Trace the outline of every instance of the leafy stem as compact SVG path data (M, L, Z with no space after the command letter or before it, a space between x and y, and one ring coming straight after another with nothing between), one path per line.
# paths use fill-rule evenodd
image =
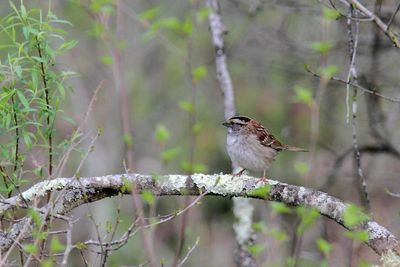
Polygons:
M45 98L47 110L47 114L46 121L48 128L49 126L48 137L48 146L49 166L49 176L53 175L52 174L53 166L53 160L52 133L52 129L49 129L52 127L50 123L50 110L51 106L50 105L49 94L49 90L46 75L46 73L43 61L42 49L40 45L40 42L36 36L38 54L41 60L40 65L41 75L44 87Z

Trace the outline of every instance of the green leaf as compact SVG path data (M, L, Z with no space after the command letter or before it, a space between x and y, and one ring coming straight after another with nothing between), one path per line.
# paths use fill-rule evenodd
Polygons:
M204 8L201 8L197 11L196 16L196 20L199 24L203 22L208 18L210 11L211 10L207 7L202 7Z
M161 143L163 143L169 139L170 137L170 133L166 127L164 125L160 124L156 127L154 136L157 141Z
M182 163L181 161L181 167L185 172L190 173L203 173L207 171L207 166L203 165L205 164L198 163L190 164L191 163L187 161L183 161Z
M316 241L319 250L326 256L324 257L328 257L330 253L332 250L332 245L324 239L320 238Z
M148 191L146 190L142 192L141 197L144 202L151 206L154 204L154 197L151 191Z
M296 230L297 234L297 235L301 236L304 233L305 229L312 225L320 216L319 212L314 208L310 208L301 206L301 207L296 208L296 211L299 216L301 220L300 224L299 225Z
M319 71L325 79L329 79L333 77L338 71L338 67L335 65L328 65L328 66L320 68Z
M71 40L71 41L63 43L63 45L62 43L58 49L60 51L64 51L69 50L76 46L78 42L77 40Z
M348 204L345 209L343 215L343 219L345 226L349 227L353 227L358 225L370 219L368 215L363 212L361 208L353 204Z
M176 148L171 148L166 150L161 153L162 160L166 162L168 162L172 160L174 158L180 153L181 149L180 147L174 147Z
M275 238L277 240L283 242L287 240L288 238L287 234L283 231L279 229L275 228L270 228L266 233L266 234L271 236Z
M28 243L30 244L25 244L22 246L24 251L25 251L30 254L36 254L38 250L37 246L34 245L36 244Z
M52 253L56 253L63 252L65 250L65 246L60 242L57 236L53 236L53 238L51 240L50 246L50 250Z
M261 222L253 223L252 228L254 231L259 232L264 232L266 228L266 226L264 222L263 221L259 221Z
M335 20L339 18L341 15L339 11L335 9L326 7L323 7L323 14L324 18L331 20Z
M264 186L251 190L248 194L250 196L264 199L268 197L269 192L270 188L270 186L269 184L265 184Z
M22 79L23 78L22 75L22 69L20 65L16 65L14 68L15 74L16 72L17 77Z
M124 193L131 192L132 190L133 185L132 182L124 177L122 177L123 182L123 186L121 188L121 192Z
M107 219L106 224L106 229L107 233L111 233L113 230L113 224L109 221Z
M327 53L333 48L333 44L330 42L314 42L311 44L311 48L312 48L318 52L322 54L326 54Z
M52 267L53 265L53 261L50 259L45 259L41 261L40 266L41 267Z
M287 257L286 260L286 266L289 267L295 267L297 261L295 259L291 257Z
M207 74L207 68L203 65L196 67L192 72L193 78L195 82L197 82L204 78Z
M32 141L30 134L27 131L23 130L21 134L23 138L24 142L28 149L31 149L33 144Z
M111 56L105 55L103 57L102 55L100 59L101 61L104 65L111 65L113 61Z
M18 90L16 92L19 100L20 100L23 106L27 109L29 109L29 104L26 98L22 92Z
M201 163L195 163L194 165L193 163L192 172L195 173L203 173L208 171L208 170L207 166Z
M377 265L372 265L368 262L366 261L361 259L358 264L358 267L370 267L375 266Z
M249 245L248 249L251 254L255 256L259 254L265 249L265 245L263 244L255 244L250 246Z
M25 26L23 27L22 28L23 35L26 40L28 40L29 36L29 31L28 27Z
M175 17L172 17L168 18L163 18L155 22L152 27L153 27L156 29L161 28L165 28L171 30L178 30L181 28L181 24L179 20Z
M145 31L142 35L143 42L144 41L148 41L155 37L157 32L157 30L155 29L150 28L149 30Z
M20 7L21 15L22 18L25 19L27 18L27 14L25 6L21 3Z
M129 133L125 133L127 134L124 134L123 138L124 142L128 147L132 147L133 143L133 139L131 135Z
M181 101L180 100L179 105L181 109L190 113L193 112L194 108L192 103L187 101Z
M307 163L303 162L295 162L294 167L297 172L301 175L302 175L306 174L309 170L309 165Z
M161 11L161 7L160 6L156 6L156 7L148 9L139 14L138 17L141 20L147 21L152 19L156 17L160 12Z
M84 250L88 247L83 243L78 241L75 245L75 247L79 250Z
M277 202L271 202L269 205L276 213L289 214L292 212L292 209L288 207L285 203Z
M344 235L351 239L363 242L367 242L369 237L368 232L366 231L361 230L359 231L346 231Z
M296 94L295 99L296 101L310 105L313 103L313 94L311 89L306 87L298 86L300 85L295 85L294 89Z
M188 20L187 18L183 24L182 23L181 30L184 34L189 35L192 33L193 29L193 24L191 19L189 17Z
M36 226L40 226L41 224L41 217L38 211L34 209L30 209L32 208L28 209L28 214L32 219Z
M38 72L36 68L33 68L31 71L31 75L32 87L33 87L32 89L36 90L38 87L39 79Z
M97 37L101 35L104 31L104 28L102 24L98 22L95 22L91 25L93 25L90 31L90 35Z
M195 123L192 127L192 130L195 135L198 135L201 131L203 128L203 123L199 122Z
M91 5L90 7L93 12L97 13L101 11L102 12L110 12L111 6L113 4L113 0L93 0L95 1L91 1Z

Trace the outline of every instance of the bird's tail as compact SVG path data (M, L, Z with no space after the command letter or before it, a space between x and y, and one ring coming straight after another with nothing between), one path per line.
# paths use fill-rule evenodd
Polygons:
M286 146L285 149L286 151L297 152L308 152L308 150L306 149L296 147L290 146Z

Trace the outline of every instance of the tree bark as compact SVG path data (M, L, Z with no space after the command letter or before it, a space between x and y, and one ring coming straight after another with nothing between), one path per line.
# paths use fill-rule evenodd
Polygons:
M243 197L282 202L290 206L304 206L315 208L321 214L333 220L351 231L364 230L370 235L365 243L379 255L385 255L390 252L394 252L395 257L400 261L400 244L398 239L384 227L371 219L356 227L346 227L342 218L347 204L335 197L331 196L326 193L301 186L292 185L271 180L266 183L262 182L257 178L245 175L232 179L232 175L217 174L211 175L203 174L181 175L177 174L154 176L133 173L131 174L120 174L95 177L75 178L59 178L38 183L19 195L1 201L0 208L0 216L13 207L25 207L25 203L46 196L48 192L60 192L58 200L54 205L51 216L66 214L80 205L120 194L131 194L131 185L135 184L139 193L145 190L152 192L155 196L182 195L199 195L205 192L209 195L215 195L223 197ZM21 241L31 236L31 228L25 225L30 222L29 216L12 225L7 231L0 232L0 248L4 251L11 247L15 239L19 236ZM49 206L45 206L37 210L43 213Z

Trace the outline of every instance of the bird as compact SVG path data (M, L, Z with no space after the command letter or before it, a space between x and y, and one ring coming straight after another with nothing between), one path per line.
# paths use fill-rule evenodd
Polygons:
M221 124L227 127L227 152L234 166L240 167L242 169L237 173L233 174L233 177L242 175L245 170L248 170L258 172L263 172L262 181L267 181L266 172L274 161L277 154L282 151L301 152L308 152L308 150L283 144L275 137L259 122L249 117L238 115L232 117Z

